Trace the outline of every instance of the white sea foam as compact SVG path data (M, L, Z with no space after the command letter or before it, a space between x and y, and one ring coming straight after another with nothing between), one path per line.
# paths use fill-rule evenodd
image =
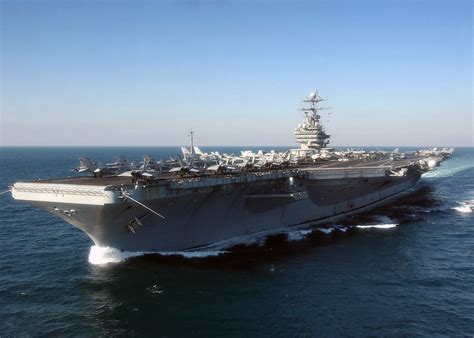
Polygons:
M436 178L447 177L452 176L457 173L471 168L474 167L472 164L463 164L456 167L441 167L423 174L422 177L425 178Z
M130 258L135 257L142 256L148 254L157 254L165 256L181 256L185 258L203 258L215 256L226 253L228 251L216 250L206 250L184 251L156 252L139 252L121 251L115 248L107 247L92 246L90 250L89 257L89 262L94 265L106 265L112 263L119 263L124 261Z
M332 228L318 228L318 231L322 232L326 234L329 234L331 233L336 229Z
M468 205L465 205L461 206L451 208L461 213L472 213L472 208Z
M264 246L268 235L271 235L272 233L268 234L262 234L250 235L238 238L227 240L221 242L216 244L217 245L212 247L222 249L229 248L233 246L240 245L244 245L249 246L253 245L260 246Z
M306 230L298 230L290 231L287 235L288 240L291 241L297 241L305 239L312 231L313 230L310 229Z
M393 228L399 225L395 223L390 223L392 224L372 224L362 225L358 225L355 227L362 229L368 229L372 228L385 229Z
M118 249L110 247L100 247L95 245L91 246L88 260L90 264L97 265L105 265L111 263L118 263L123 261L129 258L143 255L148 253L146 252L134 252L122 251Z
M186 258L203 258L217 256L227 253L227 251L220 250L204 251L195 250L197 251L182 251L160 252L156 252L159 254L165 256L171 256L175 255L182 256Z
M146 291L153 295L159 295L163 293L164 293L164 291L159 284L155 284L150 287L146 288ZM133 309L134 311L139 310L137 309Z
M471 201L463 202L458 202L459 206L451 208L458 212L463 213L472 213L472 210L474 206L474 200L469 200Z
M388 217L384 215L379 215L374 218L381 223L369 224L364 224L358 225L355 227L362 229L368 229L372 228L381 229L389 229L398 226L398 224Z

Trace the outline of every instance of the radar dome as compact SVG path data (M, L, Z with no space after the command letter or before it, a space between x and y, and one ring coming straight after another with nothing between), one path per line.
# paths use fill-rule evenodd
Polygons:
M311 100L312 100L316 99L316 95L318 95L314 92L311 92L308 97L310 101Z

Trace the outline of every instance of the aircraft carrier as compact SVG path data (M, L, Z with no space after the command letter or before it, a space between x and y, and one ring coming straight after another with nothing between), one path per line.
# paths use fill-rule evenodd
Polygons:
M343 151L328 147L330 137L322 126L319 103L324 100L315 91L303 100L304 121L293 130L300 147L283 152L243 151L237 155L214 152L206 153L194 146L191 132L191 147L182 149L183 156L159 161L148 155L138 165L119 157L116 162L102 166L87 158L80 159L79 176L70 178L17 182L11 188L13 198L43 209L84 231L97 246L129 251L164 252L190 250L235 240L252 235L272 233L291 227L295 228L313 226L360 212L390 201L415 185L423 173L435 169L438 164L452 154L453 149L432 149L403 153L397 150L390 152L350 149Z

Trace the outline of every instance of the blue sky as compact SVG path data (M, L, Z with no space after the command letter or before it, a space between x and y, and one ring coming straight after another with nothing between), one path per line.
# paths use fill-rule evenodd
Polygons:
M332 145L440 145L473 146L472 85L472 2L466 1L134 1L3 1L1 5L1 145L179 145L188 143L187 131L196 130L196 143L203 145L294 145L292 130L303 118L297 110L298 101L311 90L318 89L332 109L327 129L332 136Z

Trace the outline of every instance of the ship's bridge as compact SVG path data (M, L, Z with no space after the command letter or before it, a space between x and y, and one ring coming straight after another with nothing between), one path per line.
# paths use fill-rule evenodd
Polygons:
M317 91L309 94L303 101L306 105L309 104L309 106L298 109L303 111L305 115L304 123L297 126L294 130L294 135L298 143L300 143L300 149L293 151L303 153L311 152L309 153L319 152L329 144L330 135L326 134L325 130L320 121L321 116L319 114L319 110L326 109L317 106L317 104L323 100Z

